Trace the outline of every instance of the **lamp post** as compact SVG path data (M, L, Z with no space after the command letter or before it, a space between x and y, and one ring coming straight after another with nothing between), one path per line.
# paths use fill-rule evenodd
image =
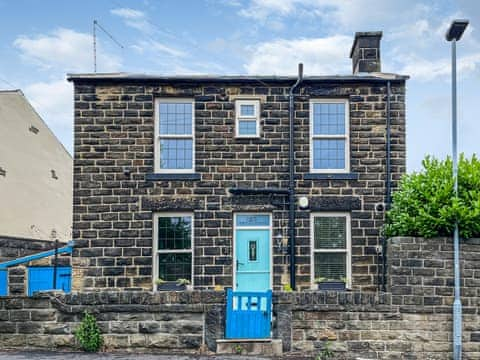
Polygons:
M452 43L452 157L453 167L454 189L454 196L458 198L457 153L457 106L456 71L456 42L460 40L468 24L468 20L454 20L450 26L446 34L446 40ZM459 247L459 237L458 222L456 219L454 230L454 280L455 286L454 293L453 316L453 356L454 360L460 360L462 357L462 306L460 296L460 270Z

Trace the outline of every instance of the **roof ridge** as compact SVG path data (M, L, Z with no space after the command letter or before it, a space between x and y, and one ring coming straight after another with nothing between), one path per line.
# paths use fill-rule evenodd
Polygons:
M3 89L5 90L0 90L0 93L20 93L18 94L24 95L24 94L21 89Z

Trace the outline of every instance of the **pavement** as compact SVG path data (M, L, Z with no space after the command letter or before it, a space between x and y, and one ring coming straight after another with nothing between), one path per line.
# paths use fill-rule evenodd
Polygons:
M32 359L37 360L117 360L201 360L263 360L278 359L280 358L276 358L253 356L219 355L205 356L207 355L189 355L147 354L125 353L96 353L45 351L0 351L0 360L28 360ZM290 357L287 359L295 359Z

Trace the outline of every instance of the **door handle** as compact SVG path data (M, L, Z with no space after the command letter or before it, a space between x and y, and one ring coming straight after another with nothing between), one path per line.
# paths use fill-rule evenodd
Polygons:
M238 261L240 260L236 260L236 268L238 272L239 268L239 265L243 265L245 264Z

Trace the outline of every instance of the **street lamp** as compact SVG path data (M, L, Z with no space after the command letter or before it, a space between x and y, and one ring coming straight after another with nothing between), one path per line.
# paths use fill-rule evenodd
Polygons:
M457 153L457 116L456 71L456 42L460 40L468 24L468 20L454 20L450 26L446 34L446 40L452 43L452 155L453 167L454 189L454 196L458 198ZM460 270L459 247L459 237L458 222L456 219L454 230L454 279L455 285L453 311L453 356L454 360L460 360L462 356L462 306L460 296Z

